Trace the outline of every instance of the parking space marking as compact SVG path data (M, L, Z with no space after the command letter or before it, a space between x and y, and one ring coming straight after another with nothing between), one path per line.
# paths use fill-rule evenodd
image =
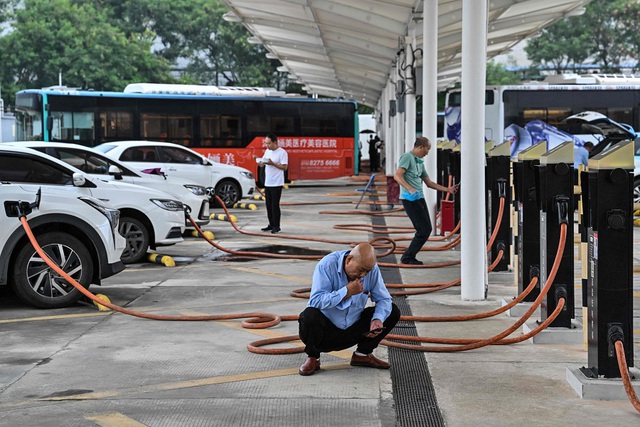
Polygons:
M75 314L58 315L50 316L43 316L23 318L4 319L0 320L0 324L15 323L35 321L45 321L52 320L69 319L90 317L101 316L107 316L115 312L93 312L95 313Z
M147 427L147 425L138 422L120 413L109 413L109 414L90 416L85 416L85 419L92 421L98 425L102 427Z
M234 301L216 304L205 303L179 307L165 307L143 308L127 307L142 313L149 312L160 313L164 311L183 311L189 309L207 307L207 308L239 305L256 304L261 304L267 302L292 301L291 297L274 298L257 300L243 301ZM73 314L22 318L0 319L0 324L18 323L22 322L60 320L101 316L106 316L117 313L116 311L104 312L100 312L96 311L91 313ZM199 313L199 315L207 315L212 313Z
M166 391L170 391L190 388L199 387L259 379L266 379L292 375L299 375L299 368L297 367L265 371L253 372L238 374L167 383L161 383L153 385L121 389L112 391L96 392L65 396L48 397L38 399L32 403L47 401L76 401L120 398L126 396ZM328 371L334 370L351 369L350 363L335 363L333 364L322 365L322 369ZM4 406L0 404L0 409Z

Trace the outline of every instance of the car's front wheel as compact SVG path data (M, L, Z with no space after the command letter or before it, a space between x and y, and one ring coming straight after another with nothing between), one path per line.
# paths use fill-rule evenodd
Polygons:
M40 308L58 308L65 307L74 304L83 294L47 265L43 258L36 251L29 242L17 254L13 272L13 281L12 285L16 296L29 305ZM90 281L93 275L93 262L89 251L83 243L74 236L60 232L50 232L37 237L38 243L51 260L76 281L86 288L90 285Z
M131 217L124 217L120 219L118 232L126 239L126 245L121 257L121 261L125 264L135 263L138 262L146 255L150 240L148 228L140 221Z
M633 200L634 204L636 204L640 203L640 177L636 177L634 180L633 196Z
M232 207L234 204L239 202L241 198L241 189L238 183L227 179L219 182L216 186L215 190L215 194L219 197L224 201L226 207Z

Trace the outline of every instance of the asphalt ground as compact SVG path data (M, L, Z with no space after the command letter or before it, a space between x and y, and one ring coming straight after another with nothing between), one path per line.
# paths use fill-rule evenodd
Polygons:
M269 329L243 329L240 320L199 322L146 320L98 309L93 303L80 303L64 310L39 310L24 306L5 290L0 291L0 426L388 426L427 425L401 415L401 405L418 414L435 402L399 402L396 396L410 384L394 383L394 369L407 369L403 363L394 363L389 371L349 366L352 349L322 355L322 370L308 378L297 374L305 354L264 355L247 352L247 345L256 340L297 334L297 321L287 321ZM584 344L537 344L529 341L518 344L492 346L458 353L422 353L435 390L436 408L447 426L475 426L640 425L640 415L628 401L585 400L579 397L566 380L566 370L588 364ZM91 290L108 296L113 303L148 313L189 315L255 312L295 315L304 310L306 300L289 296L292 290L308 287L316 261L231 256L196 238L186 238L184 243L158 251L175 258L175 268L151 263L135 264ZM213 221L204 229L214 232L216 243L233 250L267 250L280 253L326 253L375 237L371 232L334 228L340 224L372 224L371 205L363 203L354 215L358 184L347 178L325 182L304 182L293 185L283 192L283 204L282 235L308 236L342 243L285 239L258 231L267 224L264 202L254 201L259 210L233 209L240 228L260 235L242 235L224 221ZM405 297L413 315L459 315L494 309L517 294L513 271L489 273L488 299L481 301L461 301L459 286L428 294ZM507 328L518 318L503 314L478 321L416 324L418 336L460 338L488 338ZM383 269L383 274L399 273L403 284L449 281L459 277L459 265L440 268ZM640 276L634 272L634 347L636 366L640 357ZM459 250L421 252L418 258L428 264L459 259ZM401 212L383 216L387 226L410 226L407 217ZM575 293L580 296L581 267L576 250ZM634 264L640 265L640 238L634 228ZM374 353L387 361L391 350L381 345ZM279 344L275 348L299 347L300 342ZM576 319L580 323L583 309L576 308ZM401 233L392 238L410 237ZM430 242L432 248L442 242Z

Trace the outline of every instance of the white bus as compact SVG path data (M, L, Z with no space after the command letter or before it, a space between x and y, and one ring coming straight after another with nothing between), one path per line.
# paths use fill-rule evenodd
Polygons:
M573 134L562 121L568 117L584 111L598 112L617 122L630 125L636 130L640 129L640 77L624 75L589 75L565 74L549 77L543 82L535 84L500 86L490 86L486 88L485 103L485 139L497 145L505 141L505 129L513 125L523 128L531 121L538 120ZM461 102L461 91L457 89L447 93L445 104L445 138L460 142L461 124L460 120Z

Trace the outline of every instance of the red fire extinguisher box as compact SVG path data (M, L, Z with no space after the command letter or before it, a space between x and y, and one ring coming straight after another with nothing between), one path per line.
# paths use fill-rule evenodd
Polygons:
M454 227L454 201L441 200L441 234L443 235L448 232L453 231Z

